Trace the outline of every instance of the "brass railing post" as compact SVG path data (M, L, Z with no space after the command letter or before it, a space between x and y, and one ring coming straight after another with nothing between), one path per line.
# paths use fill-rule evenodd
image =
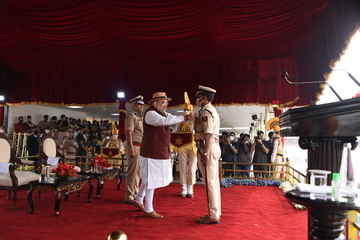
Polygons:
M357 217L358 212L356 211L349 211L347 226L347 239L350 240L357 240L358 238L359 225L358 225L357 221L358 215Z
M290 180L290 162L289 158L286 158L286 169L285 180L288 181Z

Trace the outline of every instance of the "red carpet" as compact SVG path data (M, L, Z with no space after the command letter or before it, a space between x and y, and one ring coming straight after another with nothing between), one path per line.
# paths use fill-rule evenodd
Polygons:
M72 192L68 202L62 201L58 218L53 216L55 193L43 193L41 202L36 200L37 192L33 194L35 206L35 211L33 215L29 215L29 206L26 196L26 191L21 191L18 195L17 209L13 210L11 201L6 200L7 191L0 191L0 240L25 239L53 239L106 240L109 233L115 230L123 230L127 235L129 240L138 239L236 239L256 240L261 239L267 240L296 239L307 239L307 211L295 209L282 194L278 187L238 186L222 190L222 211L221 223L217 225L206 225L194 223L198 217L206 214L206 198L204 185L195 185L195 199L185 199L178 197L180 190L180 185L174 183L167 187L155 190L154 203L154 209L159 213L164 215L164 219L152 219L143 217L142 212L136 210L133 206L124 204L124 181L120 191L116 190L116 180L105 182L105 186L101 193L101 199L96 199L93 191L93 203L87 203L86 199L87 185L82 191L80 199Z

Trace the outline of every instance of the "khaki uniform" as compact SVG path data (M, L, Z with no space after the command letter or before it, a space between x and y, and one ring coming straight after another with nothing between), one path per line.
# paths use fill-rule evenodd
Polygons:
M58 124L56 119L55 123L54 121L49 122L50 131L51 130L58 129Z
M39 126L39 130L41 134L45 133L45 129L48 128L50 128L50 123L47 121L44 120L40 122L38 126Z
M202 155L205 151L199 148L198 155L198 164L206 185L207 182L207 193L209 199L210 217L216 219L220 218L221 212L221 197L220 193L219 170L219 160L221 156L221 150L219 144L219 138L218 134L220 125L219 116L215 108L209 102L199 111L199 115L196 120L195 127L195 138L197 142L200 140L205 140L205 134L209 133L214 135L214 141L210 148L208 155L209 161L209 165L206 167L207 171L207 175L205 172L205 167L201 161ZM205 179L206 174L207 176L207 181Z
M63 155L64 155L66 159L75 159L76 153L76 151L78 147L78 143L77 143L75 138L71 138L71 140L69 137L65 137L63 140L62 144L64 149Z
M135 199L139 191L140 175L140 147L142 142L143 134L143 117L138 112L133 112L126 116L125 123L125 129L132 131L132 137L133 145L135 153L135 157L130 157L130 148L127 141L125 144L125 150L127 165L128 165L126 177L126 188L125 201L131 201Z
M194 140L190 147L185 149L179 153L179 166L180 184L187 184L192 186L196 182L196 178L195 174L197 167L197 150L196 145ZM179 123L178 126L178 132L193 132L194 128L194 122L192 121L184 121L186 122Z

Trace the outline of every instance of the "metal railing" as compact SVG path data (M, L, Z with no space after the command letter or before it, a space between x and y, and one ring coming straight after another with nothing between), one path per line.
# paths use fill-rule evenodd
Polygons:
M239 172L242 173L249 173L252 179L263 178L266 176L266 178L270 178L272 179L275 174L279 173L284 175L283 178L285 181L289 181L290 183L294 185L298 182L302 182L305 183L307 182L306 175L294 168L290 166L290 161L287 157L286 159L286 163L281 164L261 163L248 163L228 162L224 162L220 161L220 169L221 173L228 172L232 173L232 177L237 178L249 178L246 176L237 176ZM269 167L267 171L254 170L240 170L235 167L239 165L264 166L265 166ZM275 166L282 166L284 170L280 171L275 171L271 168ZM227 165L233 165L233 169L225 169L221 167L226 164ZM222 176L223 178L223 173Z

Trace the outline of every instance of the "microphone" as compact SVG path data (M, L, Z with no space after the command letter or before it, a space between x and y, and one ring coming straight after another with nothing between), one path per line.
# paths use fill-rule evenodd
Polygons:
M283 73L282 76L288 83L293 84L316 84L314 83L321 84L319 83L327 84L336 96L337 96L340 101L342 101L341 97L337 94L337 92L333 89L331 85L325 81L321 81L303 82L291 82L288 78L288 77L292 79L298 79L313 76L326 73L327 72L312 74L313 75L304 76L296 78L294 78L290 77L287 71L288 70L283 69Z
M360 87L360 84L356 78L351 74L347 72L349 77ZM344 69L344 71L345 71L345 70Z
M317 73L305 76L297 77L299 78L294 78L290 77L286 69L283 69L283 78L285 78L285 75L291 79L297 79L309 77L318 75L328 73L335 71L343 71L348 74L348 75L360 88L360 84L358 80L351 74L345 70L343 69L336 69L326 72Z

